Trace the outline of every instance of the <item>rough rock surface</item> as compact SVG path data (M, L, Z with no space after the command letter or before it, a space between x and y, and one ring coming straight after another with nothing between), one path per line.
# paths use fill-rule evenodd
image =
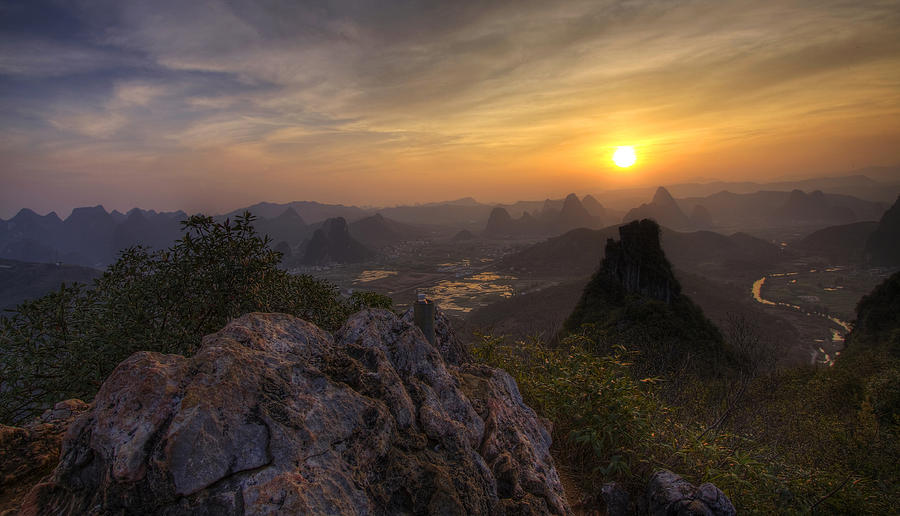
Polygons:
M449 319L443 311L437 309L435 313L434 329L435 331L435 345L445 362L450 365L458 366L472 361L472 357L468 349L455 333ZM402 321L410 325L414 325L414 312L413 308L409 308L401 317Z
M711 483L705 483L695 487L678 475L668 470L659 470L652 476L647 488L648 509L651 516L665 516L669 515L688 516L734 516L736 512L735 508L725 494Z
M60 402L21 428L0 425L0 515L16 508L23 495L43 477L49 473L58 462L63 435L70 424L76 417L88 410L89 406L80 400L73 399Z
M601 490L601 495L606 507L606 512L608 516L628 516L630 507L630 501L628 493L624 486L616 482L603 483Z
M550 434L534 412L523 403L513 379L503 371L473 364L449 366L418 329L385 310L367 310L354 315L334 337L305 321L283 314L249 314L232 321L222 330L206 337L198 353L190 358L141 351L122 362L102 386L91 409L72 424L64 440L60 463L54 473L28 493L21 514L91 513L106 514L570 514L549 450Z
M622 285L628 293L647 296L670 304L675 296L680 295L680 287L665 256L660 243L660 227L650 219L639 220L619 227L620 241L608 239L601 268L604 273Z

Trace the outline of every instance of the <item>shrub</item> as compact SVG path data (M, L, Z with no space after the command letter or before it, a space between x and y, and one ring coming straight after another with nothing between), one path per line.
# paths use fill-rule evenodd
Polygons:
M611 346L580 336L570 336L558 347L549 347L537 340L508 343L501 338L483 335L472 350L476 359L506 370L515 378L527 403L553 423L554 456L574 470L577 481L592 494L598 492L603 481L622 480L638 498L654 470L664 468L675 471L694 483L713 482L729 496L740 513L763 514L806 514L813 510L836 513L884 513L898 493L891 480L896 477L897 440L894 426L879 426L877 408L866 402L843 418L825 403L833 377L812 371L777 372L757 377L749 387L748 402L735 408L726 421L708 420L709 412L698 409L712 396L707 381L683 386L682 405L668 405L659 394L670 380L661 377L636 380L631 370L634 353L615 345L612 354L603 355Z
M366 306L390 307L390 298L376 294L359 292L345 300L334 285L305 275L293 276L277 267L281 257L253 228L253 216L246 214L217 224L211 217L196 215L183 222L184 234L169 250L154 252L142 247L126 248L90 289L83 285L61 286L60 290L21 305L8 317L1 320L0 341L0 423L17 423L61 399L76 397L89 400L116 365L137 350L190 355L197 349L203 336L219 329L231 319L251 311L282 312L302 317L328 330L336 330L350 314Z

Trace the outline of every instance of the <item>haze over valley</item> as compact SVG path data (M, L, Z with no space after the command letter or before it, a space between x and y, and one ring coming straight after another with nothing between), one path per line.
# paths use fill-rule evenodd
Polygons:
M490 205L469 198L426 204L376 208L303 201L282 204L262 202L215 216L220 222L248 211L258 218L252 224L282 256L280 266L294 274L309 274L334 282L347 295L357 290L370 290L390 296L398 307L408 306L418 292L424 292L470 331L500 331L521 337L532 334L552 337L602 258L606 240L615 237L620 224L648 217L663 226L662 244L680 279L714 321L721 323L738 313L762 321L778 344L778 359L788 362L830 362L840 348L857 300L899 265L891 259L878 259L870 241L891 203L880 200L900 194L900 180L881 182L859 175L773 184L731 183L695 184L568 196L564 198ZM28 262L57 264L46 273L48 279L27 288L9 283L2 304L9 309L22 300L51 292L55 281L87 281L116 260L122 249L138 245L162 251L181 237L181 222L189 217L184 211L160 212L135 208L125 213L97 206L77 208L63 221L54 213L41 216L26 208L0 224L0 258L9 259L4 272L11 277L11 268L25 270ZM555 304L553 313L534 319L529 304ZM606 206L628 207L627 199L640 194L645 198L626 210ZM791 284L778 285L781 277L792 277ZM806 192L798 187L821 187Z

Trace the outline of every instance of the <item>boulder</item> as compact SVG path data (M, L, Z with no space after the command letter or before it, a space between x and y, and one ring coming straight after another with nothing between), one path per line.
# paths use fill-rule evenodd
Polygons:
M91 513L105 514L571 514L549 451L551 440L548 429L523 401L511 376L500 370L473 364L450 365L418 329L386 310L366 310L355 315L333 336L307 322L288 315L254 313L237 318L220 331L205 338L197 354L190 358L141 351L122 362L101 387L91 408L72 424L63 442L58 468L25 497L21 514Z
M435 346L438 350L447 364L458 366L472 361L471 352L456 334L449 319L443 311L437 308L435 314L434 328L435 332ZM402 320L409 325L414 325L414 311L411 306L402 316Z
M88 410L89 406L80 400L74 399L59 402L23 427L0 426L0 494L0 514L4 514L17 508L18 502L28 490L54 469L59 460L61 442L68 427L78 416Z
M678 475L668 470L660 470L653 474L647 488L648 513L652 516L667 516L671 515L686 516L736 516L736 510L726 495L711 483L705 483L696 487Z

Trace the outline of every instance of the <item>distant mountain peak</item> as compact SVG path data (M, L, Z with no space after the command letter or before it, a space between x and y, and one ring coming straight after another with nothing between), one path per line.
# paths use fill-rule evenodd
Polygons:
M511 220L511 217L508 211L503 207L499 207L492 208L489 218L489 223L490 220L503 221L503 222Z
M651 203L662 205L667 204L674 204L675 200L667 189L663 186L659 186L655 193Z
M80 207L73 209L72 213L70 214L69 218L70 220L73 216L96 215L109 215L109 214L102 205L98 205L91 207Z
M348 223L344 217L334 217L326 220L321 227L314 232L306 247L302 263L309 265L323 265L329 263L353 263L363 261L373 254L369 249L351 236Z
M508 235L515 232L514 222L508 211L502 207L498 206L493 208L489 216L485 231L486 235L492 235L496 236L503 235Z
M678 204L665 187L659 186L650 204L641 204L643 205L629 211L623 221L625 223L646 218L653 219L658 223L669 228L680 229L691 227L692 225L689 219L681 210Z
M22 208L17 213L11 220L21 219L25 218L29 218L42 217L32 210L28 208Z
M586 220L590 218L590 215L584 207L582 203L576 195L572 193L565 198L561 212L561 217L568 219L571 218Z
M126 219L126 221L131 220L129 221L146 220L146 219L142 210L135 208L128 212Z
M606 214L606 210L604 206L594 197L588 193L582 200L582 204L585 208L591 215L595 217L604 218Z
M305 224L302 218L292 206L289 206L276 218L280 221L286 221L290 220L297 221L301 224Z
M343 235L345 234L349 236L349 227L345 218L343 217L333 217L335 218L330 218L325 221L322 226L322 230L329 236L336 235Z

